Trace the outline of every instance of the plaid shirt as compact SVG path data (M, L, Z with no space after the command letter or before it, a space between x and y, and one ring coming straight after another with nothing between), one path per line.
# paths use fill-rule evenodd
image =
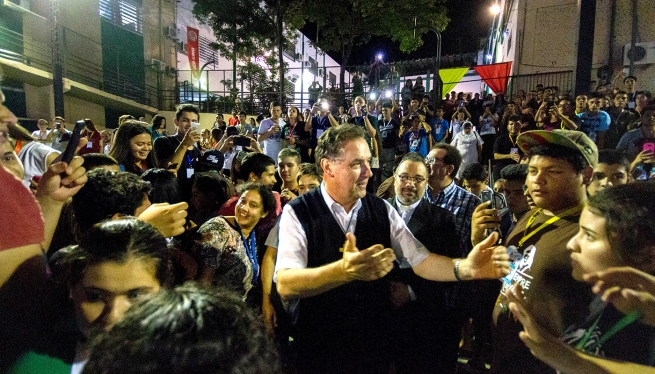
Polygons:
M424 196L428 201L441 207L447 209L453 213L455 217L456 231L460 238L460 246L462 250L462 256L465 258L472 249L471 234L471 228L472 216L476 207L482 202L477 196L456 185L453 180L450 185L438 193L434 194L432 190L428 186Z

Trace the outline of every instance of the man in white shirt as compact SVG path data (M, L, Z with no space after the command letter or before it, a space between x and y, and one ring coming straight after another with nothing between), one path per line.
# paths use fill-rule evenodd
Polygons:
M286 143L283 138L281 129L286 123L280 118L282 111L280 103L275 101L270 103L270 111L271 117L260 122L257 139L263 146L264 153L270 157L275 161L277 168L277 157L280 151L285 147Z
M49 124L47 120L43 119L38 119L37 124L38 130L34 131L31 135L35 138L35 140L41 143L51 143L51 130L47 129Z
M478 278L498 278L508 272L508 256L503 248L489 249L497 238L494 234L480 245L476 246L466 259L454 259L429 252L410 232L402 219L390 204L366 192L366 186L372 174L369 162L371 154L362 129L352 125L342 125L327 130L319 140L314 155L323 172L324 181L320 188L300 196L285 206L280 223L280 239L276 267L277 289L283 300L301 299L296 323L297 333L294 337L298 347L298 372L345 372L388 373L391 356L391 343L387 324L391 311L388 286L383 277L389 273L398 259L401 267L411 266L416 274L429 280L450 281Z
M51 147L56 150L62 152L65 150L72 133L72 131L70 131L65 128L66 122L63 117L58 116L54 118L55 127L52 131L52 140Z

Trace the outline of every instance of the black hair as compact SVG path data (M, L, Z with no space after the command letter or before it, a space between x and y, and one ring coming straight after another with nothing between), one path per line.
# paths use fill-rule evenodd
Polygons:
M269 108L277 107L281 107L281 106L280 102L276 101L272 101L269 106Z
M72 201L75 218L83 234L89 230L93 225L111 217L115 214L134 215L135 211L143 204L145 196L150 192L151 187L149 183L140 179L137 175L130 173L117 173L98 168L87 173L88 180L78 193L73 196Z
M545 156L566 161L568 163L572 166L576 173L581 173L586 167L590 166L588 162L582 154L583 153L574 151L570 148L555 144L546 144L537 146L531 147L527 155L529 160L534 156Z
M241 115L245 115L244 116L248 114L244 111L241 111L237 114Z
M104 166L118 166L118 162L112 157L103 153L88 153L81 156L84 160L83 167L88 171Z
M434 145L432 149L442 149L446 151L446 154L443 159L443 162L448 165L453 165L454 167L453 171L450 175L451 178L455 178L460 167L462 162L462 158L461 154L457 148L449 144L441 143L437 143L439 144Z
M589 97L589 99L605 99L605 95L599 92L593 92Z
M249 182L241 185L238 190L240 195L241 195L248 191L257 191L262 199L262 210L265 212L270 212L276 209L276 202L275 198L273 194L264 184L258 183Z
M154 204L159 203L166 203L175 204L182 201L181 192L176 175L167 170L160 168L154 168L147 170L141 175L141 179L150 183L152 187L151 191L148 194L150 202Z
M410 152L403 156L403 157L396 168L397 169L402 164L407 161L416 162L423 164L425 163L425 159L423 156L416 152Z
M252 152L254 153L248 153L244 158L241 164L240 172L241 178L245 181L247 181L251 173L254 173L259 178L267 169L271 165L275 165L275 161L270 157L262 153Z
M172 290L163 290L133 305L119 322L108 332L99 336L94 342L92 352L83 373L102 373L109 374L128 373L151 374L204 373L210 374L229 373L253 373L270 374L280 372L278 358L270 338L257 314L243 302L237 294L226 290L213 288L201 288L194 284L187 284Z
M178 121L181 117L183 112L190 112L195 113L198 117L199 119L200 115L200 114L199 110L197 106L192 104L181 104L176 107L176 112L175 117Z
M228 126L225 131L226 131L227 137L232 136L236 136L239 134L239 130L234 126Z
M528 164L513 164L504 167L500 173L501 178L510 181L520 181L521 183L525 183L528 173Z
M616 96L621 95L627 95L627 92L623 90L617 90L617 92L616 90L612 96L613 100Z
M320 165L321 160L324 158L334 161L343 157L343 151L345 143L358 139L364 139L364 130L360 127L349 124L345 124L337 127L331 127L318 139L318 143L315 149L315 160L318 168L322 174L322 169Z
M162 121L164 121L167 119L163 116L158 114L154 116L151 121L151 126L153 130L156 130L160 128L161 126Z
M69 246L58 251L52 259L54 280L58 283L72 287L81 281L88 267L105 262L113 262L124 263L131 259L142 259L155 260L154 274L161 286L169 286L172 280L172 269L166 240L157 229L145 222L132 217L113 220L109 220L92 226L82 237L78 245Z
M509 117L507 121L510 122L520 122L521 120L521 116L519 115L513 115Z
M629 160L625 154L619 151L611 149L603 149L598 152L598 164L604 163L609 165L613 164L617 164L622 165L628 172L630 169L631 164Z
M636 83L637 80L636 76L630 75L626 76L623 80L623 84L624 83L629 79L633 79Z
M487 178L487 174L484 169L482 165L478 163L474 163L467 165L462 174L462 180L475 180L484 182Z
M612 251L617 253L621 259L628 265L655 275L655 269L653 265L655 258L655 184L649 183L631 183L603 189L588 199L587 206L591 212L605 218L605 231Z

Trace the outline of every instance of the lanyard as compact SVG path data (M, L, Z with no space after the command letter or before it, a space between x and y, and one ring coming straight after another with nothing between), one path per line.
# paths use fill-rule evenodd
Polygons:
M513 146L517 146L516 145L515 139L514 141L511 135L508 135L511 143L512 143Z
M187 168L189 168L193 167L192 162L192 161L191 157L187 154L186 156L187 164L188 165Z
M519 241L518 246L522 247L525 242L537 233L560 219L578 212L583 208L580 206L575 206L564 211L561 215L557 215L552 217L548 220L533 230L528 234L528 230L532 225L543 209L538 209L529 219L526 225L523 238Z
M598 342L598 346L601 346L609 339L624 328L640 319L642 317L642 313L638 310L634 310L626 315L601 336ZM592 325L585 333L583 337L576 346L576 349L583 351L585 351L584 348L599 322L604 312L604 309L599 316Z
M257 255L256 241L254 228L252 229L247 239L243 236L242 231L235 217L235 224L233 227L239 234L246 250L247 255L252 267L253 275L252 284L255 285L257 284L259 276L259 265Z

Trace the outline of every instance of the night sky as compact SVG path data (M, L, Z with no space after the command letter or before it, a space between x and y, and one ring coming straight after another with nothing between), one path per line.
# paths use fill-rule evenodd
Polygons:
M493 1L485 0L447 0L446 5L450 22L442 33L442 55L476 52L480 49L480 39L486 36L491 25L492 16L489 12L489 8ZM367 45L353 49L348 65L368 64L372 61L377 53L382 53L384 62L391 62L431 57L436 56L436 38L434 33L430 32L423 36L424 45L416 51L409 54L402 53L398 47L398 43L393 43L390 38L382 37L373 37ZM315 39L316 29L315 24L308 24L301 31L310 39ZM327 53L340 63L340 53L331 52Z

